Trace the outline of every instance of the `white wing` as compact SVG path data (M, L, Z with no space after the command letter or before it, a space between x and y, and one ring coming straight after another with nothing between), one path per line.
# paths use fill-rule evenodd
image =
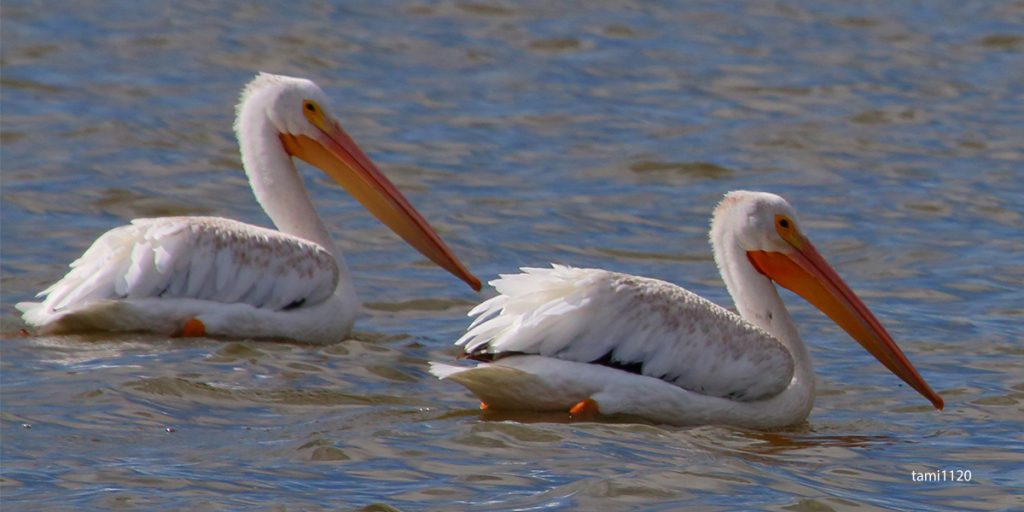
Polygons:
M272 230L227 219L212 217L166 217L133 220L131 224L110 230L96 240L83 256L71 264L72 270L62 279L38 295L46 296L39 313L59 314L95 300L124 300L154 298L189 298L224 303L246 303L258 308L274 310L318 304L333 295L339 279L339 270L332 254L317 244Z
M473 308L469 315L479 315L464 336L457 341L470 354L526 353L586 363L597 362L658 378L699 393L739 400L756 400L777 394L788 386L793 374L793 358L778 340L732 313L682 288L663 281L594 269L583 269L554 265L551 269L523 268L521 274L505 275L490 283L501 294Z

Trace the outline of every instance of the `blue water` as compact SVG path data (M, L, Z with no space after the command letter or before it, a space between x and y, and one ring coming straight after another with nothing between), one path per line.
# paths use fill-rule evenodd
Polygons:
M7 2L2 4L0 256L0 502L5 510L73 509L450 510L574 509L990 510L1024 509L1024 236L1024 6L1009 2L681 2L675 3L293 2L286 8L242 2ZM705 241L710 210L725 191L742 188L779 192L797 208L810 237L885 325L947 404L941 413L890 374L821 314L795 296L785 296L816 361L819 397L807 423L770 434L723 427L681 428L631 423L563 423L549 416L482 416L467 391L427 375L427 361L453 358L452 343L468 324L465 313L482 298L424 260L313 170L305 175L319 210L344 249L364 304L354 339L326 347L252 341L172 340L145 335L22 338L14 305L48 285L102 232L141 215L212 214L267 224L246 185L230 126L240 88L259 70L310 77L324 88L344 126L482 279L552 261L670 279L721 304L730 304ZM911 471L971 470L971 482L914 483Z

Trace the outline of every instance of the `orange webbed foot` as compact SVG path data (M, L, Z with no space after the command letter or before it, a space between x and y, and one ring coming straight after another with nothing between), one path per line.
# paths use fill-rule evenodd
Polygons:
M569 414L575 419L591 419L599 414L599 408L597 402L590 398L588 398L579 402L569 409Z
M206 335L205 325L199 320L195 318L192 318L187 321L183 327L181 337L202 337Z

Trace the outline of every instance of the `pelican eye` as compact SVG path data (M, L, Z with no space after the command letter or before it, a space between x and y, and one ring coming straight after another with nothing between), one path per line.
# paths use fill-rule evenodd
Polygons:
M795 224L792 219L785 215L776 215L775 218L776 230L781 237L787 240L791 240L791 237L795 236Z
M315 100L305 99L303 102L303 114L306 119L315 126L323 130L325 127L327 122L325 118L325 113Z

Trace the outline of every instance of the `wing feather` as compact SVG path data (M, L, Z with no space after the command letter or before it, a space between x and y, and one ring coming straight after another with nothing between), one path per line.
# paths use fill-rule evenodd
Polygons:
M236 268L232 264L235 259L235 254L231 251L221 250L216 252L214 267L216 270L215 279L216 287L215 285L216 292L223 297L223 292L226 288L229 281L233 279Z
M227 219L211 217L168 217L134 220L132 224L113 229L102 236L74 263L66 276L39 295L46 297L42 304L46 311L59 312L96 300L142 299L155 297L196 299L227 303L247 303L253 306L277 309L294 304L315 305L327 300L334 292L339 279L337 262L328 250L314 243L275 231ZM37 312L34 318L44 318Z
M187 276L187 284L184 292L184 296L201 296L203 290L207 283L207 277L212 270L214 258L212 252L214 247L207 245L192 248L193 257L183 260L187 262L189 269Z
M663 281L604 271L553 265L553 268L524 268L520 274L504 275L491 283L500 294L474 308L469 314L477 317L468 330L457 342L470 354L526 353L586 363L604 362L623 367L639 367L642 374L662 379L695 392L739 400L755 400L775 395L788 386L793 374L793 358L778 340L732 313L682 288Z

